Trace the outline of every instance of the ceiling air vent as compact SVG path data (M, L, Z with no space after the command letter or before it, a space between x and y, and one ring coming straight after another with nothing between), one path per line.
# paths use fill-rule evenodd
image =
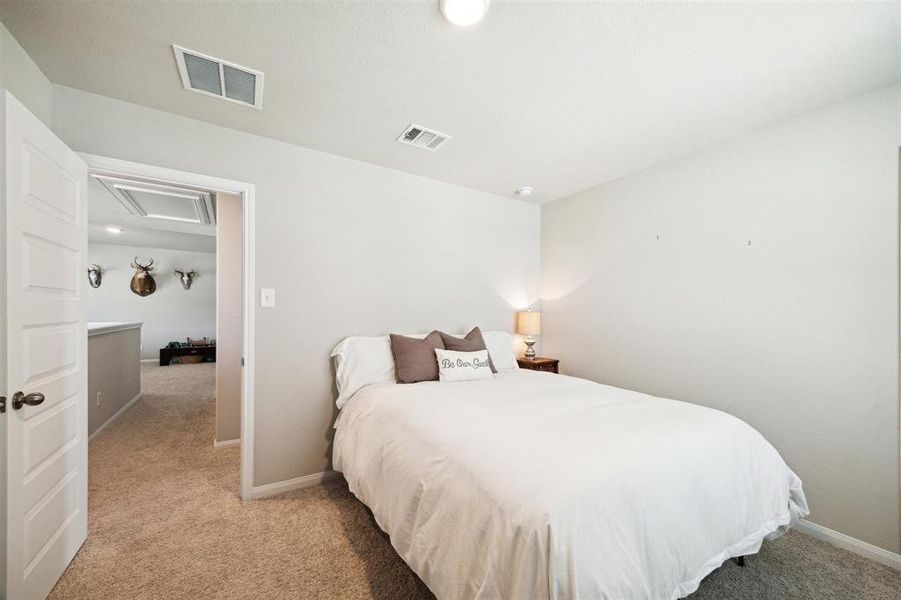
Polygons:
M419 148L431 151L435 151L452 137L448 135L411 123L397 139L397 141L406 144Z
M258 71L227 62L204 54L173 45L177 64L184 88L190 90L258 109L262 109L263 73Z

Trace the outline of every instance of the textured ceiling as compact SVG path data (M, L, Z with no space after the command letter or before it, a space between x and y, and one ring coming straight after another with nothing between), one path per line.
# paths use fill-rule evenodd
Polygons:
M798 114L897 81L901 75L901 4L649 4L493 2L485 20L472 28L455 28L441 18L436 2L206 3L1 2L2 21L53 82L404 171L504 195L523 185L535 186L535 202L557 198ZM172 43L266 72L262 112L182 90L172 51ZM411 121L455 136L436 154L401 145L394 139Z

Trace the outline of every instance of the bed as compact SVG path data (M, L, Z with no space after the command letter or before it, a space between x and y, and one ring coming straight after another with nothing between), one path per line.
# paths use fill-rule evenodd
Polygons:
M398 553L439 599L504 598L676 599L694 592L703 578L730 558L756 553L763 540L779 536L808 512L800 480L756 429L721 411L560 375L503 367L492 380L454 383L428 382L406 385L393 383L383 364L341 392L334 446L333 467L344 474L350 489L370 510ZM359 365L362 360L340 344L336 351L340 366Z

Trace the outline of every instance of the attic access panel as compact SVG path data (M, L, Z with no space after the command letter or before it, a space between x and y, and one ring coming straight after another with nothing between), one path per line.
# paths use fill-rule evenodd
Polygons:
M108 189L130 214L141 217L160 220L176 221L200 225L214 225L216 221L213 194L209 191L183 187L177 187L158 183L138 181L99 174L91 175Z

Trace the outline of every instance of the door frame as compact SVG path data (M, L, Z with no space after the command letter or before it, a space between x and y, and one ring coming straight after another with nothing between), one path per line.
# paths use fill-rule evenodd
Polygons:
M255 298L256 294L254 266L255 246L254 227L255 205L255 184L249 183L92 154L78 152L87 165L89 176L93 173L136 177L168 183L174 183L241 195L242 199L243 259L243 308L242 353L244 365L242 375L240 441L240 494L243 500L253 499L254 431L253 409L254 405L254 380Z

